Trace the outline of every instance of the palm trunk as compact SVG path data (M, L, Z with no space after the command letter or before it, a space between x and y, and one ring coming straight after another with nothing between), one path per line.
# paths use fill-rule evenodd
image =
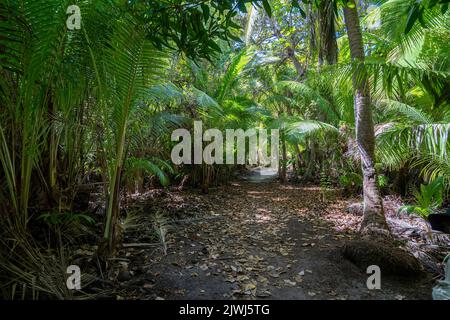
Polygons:
M329 65L337 64L337 43L336 36L335 19L334 6L332 1L321 1L319 4L318 17L319 15L319 35L320 33L319 42L319 66L321 66L325 63Z
M364 76L356 81L356 76L354 76L353 83L355 94L354 106L355 110L356 139L361 157L363 180L364 204L364 213L360 231L363 233L374 234L390 234L389 229L384 214L382 199L377 186L374 155L375 144L374 127L372 116L370 93L368 79ZM350 0L354 4L353 9L347 6L343 8L350 46L352 60L363 62L365 56L361 31L358 14L354 0Z
M287 151L286 146L285 135L283 131L282 131L281 135L282 151L282 159L280 175L280 179L283 184L287 182Z
M309 141L309 146L308 165L304 176L306 180L309 180L313 178L315 173L316 155L315 141L313 137L311 137Z
M126 132L127 124L126 118L123 122L119 132L119 140L117 141L116 152L116 157L110 181L107 208L106 220L104 233L105 247L101 248L101 250L105 255L105 257L109 257L113 255L116 249L116 245L120 240L120 230L118 226L118 221L120 214L120 186L121 182L122 166L124 158Z

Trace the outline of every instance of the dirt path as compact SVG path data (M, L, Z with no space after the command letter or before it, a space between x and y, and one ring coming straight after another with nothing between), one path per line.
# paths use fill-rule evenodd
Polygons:
M211 211L198 219L193 219L174 225L167 238L167 255L163 255L160 250L139 249L123 252L132 274L131 280L122 282L117 291L129 298L148 299L162 298L167 299L430 299L432 284L429 279L415 280L400 280L382 276L381 290L368 290L366 286L367 275L351 263L341 257L339 249L346 239L352 238L352 234L335 231L331 224L322 219L323 213L337 203L323 204L319 188L288 185L284 186L276 182L254 183L249 181L241 181L211 192L207 195L197 195L200 200L209 204Z

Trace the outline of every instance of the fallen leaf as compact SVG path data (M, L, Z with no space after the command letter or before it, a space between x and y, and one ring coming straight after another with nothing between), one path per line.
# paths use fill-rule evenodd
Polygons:
M297 283L288 279L286 279L284 280L285 284L287 284L289 286L296 286Z

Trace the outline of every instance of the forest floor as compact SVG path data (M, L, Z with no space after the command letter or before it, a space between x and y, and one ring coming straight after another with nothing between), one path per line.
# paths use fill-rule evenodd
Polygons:
M208 195L190 190L186 191L153 194L133 204L135 210L141 210L141 218L149 210L155 210L155 203L166 208L173 219L164 218L155 224L161 235L159 244L140 245L153 240L148 237L155 225L145 219L136 219L135 228L126 229L124 243L132 243L121 250L116 270L116 286L113 291L116 298L122 299L430 299L434 282L430 274L418 279L395 278L382 275L381 290L368 290L366 284L368 274L341 256L340 249L345 242L357 235L352 229L342 230L339 225L339 219L332 219L336 211L341 217L351 201L328 195L331 199L326 200L319 187L295 185L283 185L268 176L261 178L241 179L227 186L211 189Z

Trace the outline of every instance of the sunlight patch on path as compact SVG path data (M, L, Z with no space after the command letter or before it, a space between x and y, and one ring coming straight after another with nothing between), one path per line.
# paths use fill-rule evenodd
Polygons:
M243 176L240 178L249 182L258 183L260 183L271 182L277 179L278 175L278 171L272 168L271 168L257 167L259 168L255 168L251 169L249 174L245 176Z

